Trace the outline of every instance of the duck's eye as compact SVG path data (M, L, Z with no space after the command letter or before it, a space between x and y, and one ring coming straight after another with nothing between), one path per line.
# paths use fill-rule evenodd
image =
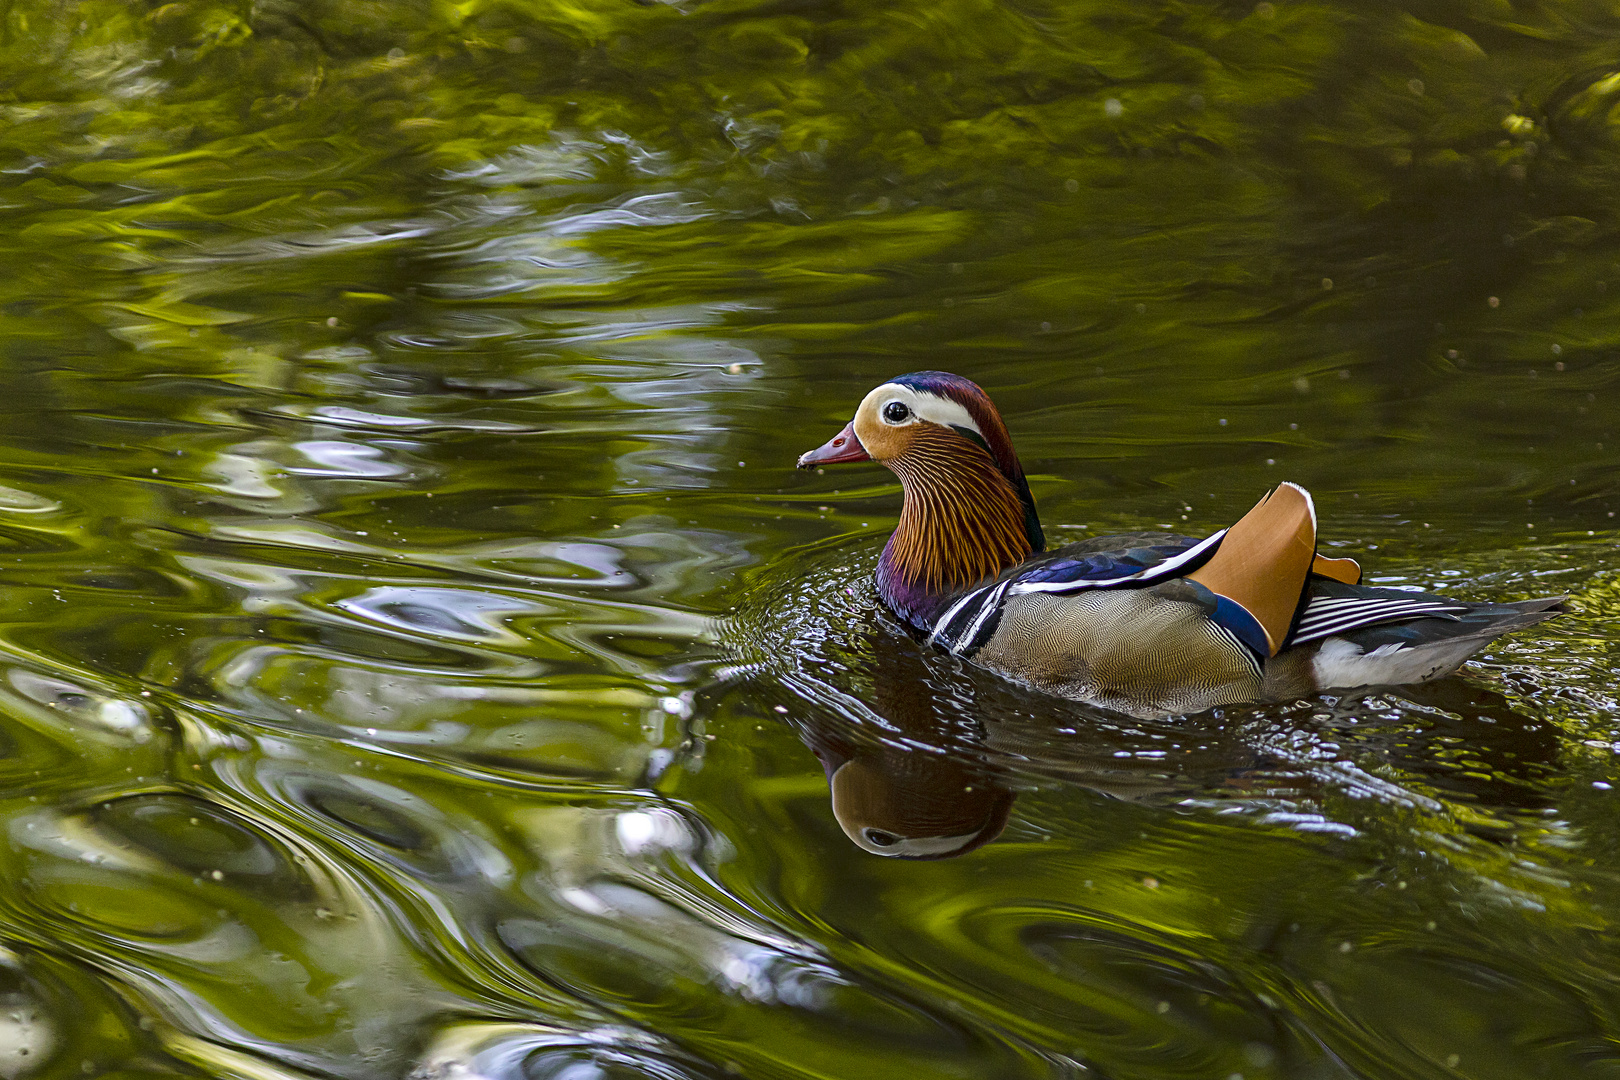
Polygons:
M876 847L888 847L898 843L900 838L892 834L878 830L869 828L865 830L865 838Z
M902 424L911 417L911 409L901 401L890 401L883 407L882 416L885 421L890 424Z

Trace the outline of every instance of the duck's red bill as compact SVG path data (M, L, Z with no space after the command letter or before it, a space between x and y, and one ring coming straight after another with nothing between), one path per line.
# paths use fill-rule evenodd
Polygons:
M820 447L801 456L797 461L798 468L809 468L821 465L867 461L872 460L855 433L851 422L829 441Z

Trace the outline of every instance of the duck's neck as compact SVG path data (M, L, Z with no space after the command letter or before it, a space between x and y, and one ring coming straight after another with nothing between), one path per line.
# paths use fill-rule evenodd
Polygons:
M910 623L922 629L930 628L956 595L1024 561L1042 548L1040 529L1025 484L1008 479L985 450L957 439L953 444L936 447L921 445L886 463L901 479L905 497L898 524L879 561L876 579L882 600Z

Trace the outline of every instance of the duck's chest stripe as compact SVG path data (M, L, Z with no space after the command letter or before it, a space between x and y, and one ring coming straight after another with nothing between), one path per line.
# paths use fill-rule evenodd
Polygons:
M930 644L938 645L957 655L969 657L992 636L999 622L1000 612L1014 579L1006 579L967 593L947 610L935 624L928 640Z

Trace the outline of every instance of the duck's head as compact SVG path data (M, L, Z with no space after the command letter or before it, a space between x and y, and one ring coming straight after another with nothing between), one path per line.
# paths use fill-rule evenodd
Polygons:
M867 461L882 463L901 478L906 498L902 516L879 567L879 586L889 604L915 623L935 612L941 598L996 574L1044 548L1044 538L1024 473L1001 417L985 391L968 379L946 372L926 371L900 376L872 390L861 403L853 420L828 442L798 459L799 468Z
M972 456L972 447L989 454L999 470L1011 480L1023 481L1022 470L1005 425L992 401L978 385L958 375L933 370L902 375L870 391L859 405L853 420L824 445L799 457L798 468L875 460L892 468L911 459L943 455Z

